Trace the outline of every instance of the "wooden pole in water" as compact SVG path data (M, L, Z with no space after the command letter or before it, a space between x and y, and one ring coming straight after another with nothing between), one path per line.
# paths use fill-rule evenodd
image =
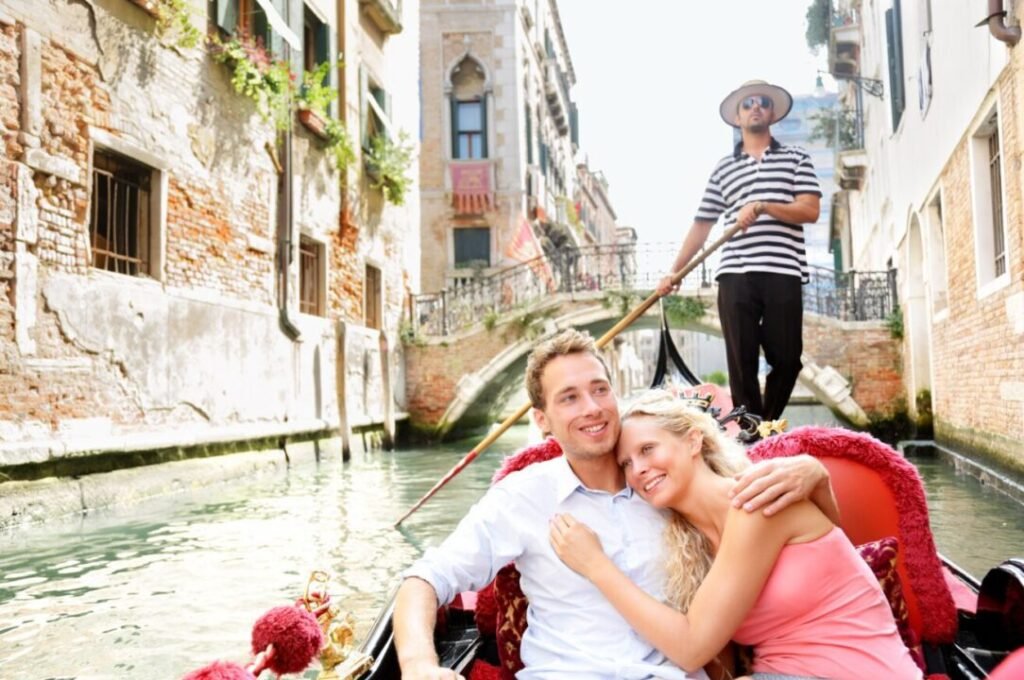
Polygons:
M519 421L531 409L531 404L526 403L485 437L481 442L468 453L412 507L394 522L393 527L397 528L401 523L421 507L445 485L474 460L515 423ZM597 349L602 348L634 322L662 297L656 290L595 342ZM686 275L690 273L710 255L736 234L742 228L737 225L725 231L721 237L706 248L687 265L672 275L672 283L677 286Z

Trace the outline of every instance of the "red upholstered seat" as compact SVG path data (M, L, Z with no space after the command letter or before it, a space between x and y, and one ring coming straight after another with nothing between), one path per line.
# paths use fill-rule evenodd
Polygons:
M957 613L931 533L923 485L915 467L888 446L866 434L836 428L804 427L760 441L748 451L751 459L758 460L807 453L819 459L828 468L842 517L842 528L854 544L861 544L891 536L897 537L900 545L897 569L904 586L911 625L925 643L940 644L953 642L957 629Z

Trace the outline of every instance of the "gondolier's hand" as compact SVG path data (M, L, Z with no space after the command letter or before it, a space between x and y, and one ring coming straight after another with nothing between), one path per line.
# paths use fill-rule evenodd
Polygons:
M746 204L742 207L737 215L736 224L742 228L744 232L753 224L754 224L759 216L764 212L763 207L763 203L759 201Z
M670 294L679 289L679 283L673 283L672 274L669 274L660 280L657 286L656 291L662 296Z
M827 488L829 484L829 473L817 459L805 454L797 456L770 459L758 462L735 476L736 483L730 493L734 507L741 507L750 513L763 509L765 516L773 515L797 501L809 500L823 485Z
M609 560L604 552L598 536L594 531L568 514L557 514L550 520L550 542L556 554L568 567L587 579Z

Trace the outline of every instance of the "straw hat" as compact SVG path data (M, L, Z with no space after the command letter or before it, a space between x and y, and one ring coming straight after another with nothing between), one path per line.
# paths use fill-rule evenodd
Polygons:
M738 88L727 95L720 105L720 114L723 120L732 127L736 127L735 118L741 102L748 96L757 95L763 95L769 97L773 103L773 117L770 124L776 123L785 117L790 112L792 105L792 96L784 88L770 84L762 80L751 80L744 83Z

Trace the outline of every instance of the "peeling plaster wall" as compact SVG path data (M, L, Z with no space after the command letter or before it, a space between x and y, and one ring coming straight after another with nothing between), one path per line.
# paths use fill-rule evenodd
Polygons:
M406 207L379 210L372 229L353 225L354 237L346 241L339 175L322 143L298 126L294 136L294 230L288 314L303 335L294 343L282 332L277 304L276 257L277 173L266 146L275 142L275 130L258 116L251 101L233 92L228 68L213 61L206 47L182 48L156 37L154 17L129 0L4 0L0 8L0 139L6 154L0 161L0 466L40 461L39 451L74 450L86 438L95 449L123 446L124 438L143 435L165 443L201 441L217 429L243 435L248 424L257 436L336 427L339 421L336 362L338 323L363 323L361 276L369 257L384 273L383 319L391 341L392 384L405 389L397 327L412 273L418 278L418 202L414 188ZM89 229L92 208L93 152L106 148L154 168L151 192L162 225L149 276L133 277L94 270ZM326 317L298 313L298 236L301 232L324 244ZM345 387L353 392L350 420L380 420L380 354L372 370L353 375ZM415 50L400 49L393 86L404 102L416 102ZM190 0L195 26L205 29L207 3ZM403 106L403 128L416 129L417 109ZM332 3L317 3L330 22L338 22ZM417 45L415 30L394 43ZM358 111L344 111L348 125L358 124ZM377 348L379 331L367 331Z

